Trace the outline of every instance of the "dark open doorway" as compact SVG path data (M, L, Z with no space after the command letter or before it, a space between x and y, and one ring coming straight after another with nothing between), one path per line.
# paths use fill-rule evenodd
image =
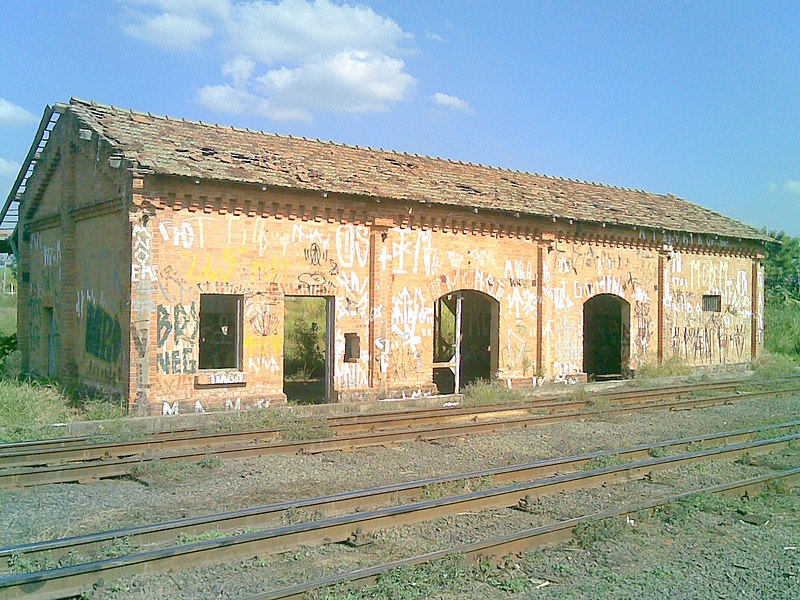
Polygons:
M481 379L490 380L497 367L497 353L499 329L499 303L490 296L476 291L466 290L444 295L434 303L434 382L441 393L451 393L460 391L463 387Z
M303 404L315 404L327 402L330 397L332 382L332 348L333 332L331 315L333 303L333 298L305 296L286 296L285 300L283 382L283 388L288 400Z
M630 304L621 297L610 294L599 294L584 302L583 354L584 358L584 370L589 378L597 380L621 378L625 376L628 368L630 347L629 337L630 317Z
M52 307L44 307L44 321L46 336L48 341L47 376L53 378L56 374L56 354L55 333L56 329L55 322L55 314Z

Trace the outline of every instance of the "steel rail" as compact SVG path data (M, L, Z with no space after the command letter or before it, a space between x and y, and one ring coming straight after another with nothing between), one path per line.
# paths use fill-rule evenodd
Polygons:
M57 438L51 438L39 440L28 440L16 442L0 443L0 467L6 457L12 457L29 455L33 456L52 451L68 450L77 446L85 446L96 444L114 445L121 442L115 441L111 442L103 441L112 438L113 434L98 434L96 435L68 436ZM141 441L143 437L171 439L169 437L181 437L188 438L198 433L197 428L182 428L165 431L157 431L138 434L138 438L135 433L128 441Z
M352 415L344 415L321 417L329 426L345 431L347 426L352 425L366 429L369 424L382 424L417 417L464 413L471 416L483 411L487 412L531 408L558 409L590 404L597 400L562 400L563 396L550 395L518 402L468 406L466 405L411 408ZM627 400L638 401L644 398L655 398L666 399L688 393L706 390L722 390L746 385L773 384L800 379L800 376L785 377L755 380L729 380L718 382L710 382L688 385L684 384L654 388L643 388L639 390L601 391L595 395L610 400ZM92 440L102 440L106 435L69 437L8 443L0 444L0 462L27 453L35 455L38 448L67 448L71 446L85 446L94 445ZM190 439L198 433L197 428L182 428L178 430L155 432L149 435L161 436L166 442L172 438L184 440ZM242 432L246 434L261 433L281 430L275 429ZM127 441L136 442L141 440L132 439L114 443L124 445ZM214 435L224 436L224 433L203 435L211 439ZM209 444L208 440L202 439L199 444ZM106 444L109 448L113 444Z
M182 435L173 435L164 439L133 439L120 442L94 443L71 446L0 452L0 469L64 464L115 458L123 458L156 452L187 448L201 448L274 441L280 438L281 432L278 428L240 432L223 432L206 435L188 432Z
M122 538L140 545L171 542L179 536L211 530L234 530L263 525L266 519L277 519L290 511L303 510L321 511L326 514L347 510L362 510L392 501L417 497L433 486L455 482L463 482L488 478L494 483L527 480L536 477L545 477L584 467L593 460L606 457L629 460L645 459L655 450L675 450L697 445L705 445L722 441L726 444L749 439L755 435L800 427L800 419L777 424L663 441L625 448L593 452L477 471L383 486L376 488L342 493L226 512L64 538L0 548L0 561L5 561L8 568L11 557L24 556L29 559L46 555L55 558L71 553L86 552L114 539Z
M326 418L331 426L343 429L346 425L383 424L407 420L413 417L415 423L419 423L423 417L436 417L443 414L452 415L465 415L471 418L478 412L499 412L512 411L516 409L527 410L532 408L559 409L591 405L600 397L609 401L622 401L641 402L646 399L668 399L685 394L709 389L720 390L752 384L741 380L720 382L708 382L700 384L672 386L660 388L645 388L638 390L605 391L599 392L590 400L563 399L563 396L552 395L545 397L531 398L521 401L483 405L464 405L441 407L422 407L354 415L344 415ZM761 383L778 383L799 380L800 376L762 380Z
M530 415L503 420L464 423L395 431L384 431L314 440L282 441L244 446L203 449L192 449L155 456L131 456L124 458L32 468L8 469L0 470L0 488L19 487L57 483L85 482L97 479L129 475L133 466L157 460L168 461L198 462L212 455L225 459L293 453L316 453L400 443L409 441L438 439L469 434L497 432L512 428L536 426L568 420L606 416L610 414L635 411L684 410L727 404L740 400L769 396L794 391L800 388L792 388L677 401L625 406L614 406L609 409L546 415Z
M657 458L582 472L573 473L440 499L431 500L248 533L218 539L202 541L169 548L146 551L124 557L100 560L44 571L0 577L0 599L26 594L41 598L57 598L78 594L96 582L137 574L212 564L257 555L287 551L302 545L339 542L347 539L357 530L366 533L397 526L408 525L467 511L513 506L526 497L593 487L609 483L644 478L654 472L704 461L767 452L786 446L800 439L800 433L772 439L738 444L668 457Z
M194 447L209 447L277 440L281 437L282 429L278 427L269 429L202 434L192 431L163 435L156 439L135 439L111 442L94 442L87 440L82 443L64 444L62 440L53 440L53 444L35 444L19 448L0 449L0 468L9 468L60 464L83 461L134 456L142 453ZM324 419L325 424L339 434L347 434L453 423L528 415L533 410L545 410L549 413L588 407L595 400L539 400L532 402L418 409L361 415L334 416ZM620 396L617 401L626 404L644 403L652 398L653 394L632 392ZM668 394L658 394L658 398L665 399L686 391L683 387Z
M309 597L312 593L340 584L352 584L362 587L374 585L382 574L401 567L412 567L450 556L462 556L469 561L477 561L483 558L491 558L517 554L539 547L567 541L573 537L575 528L584 523L635 515L641 512L657 509L697 494L748 496L759 492L775 481L784 481L788 487L800 484L800 467L767 475L699 489L638 504L599 512L505 535L391 562L351 572L333 575L313 581L249 596L247 600L301 600Z

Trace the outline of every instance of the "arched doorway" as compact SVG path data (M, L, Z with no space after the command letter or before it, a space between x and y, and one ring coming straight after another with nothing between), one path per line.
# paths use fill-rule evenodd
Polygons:
M589 378L597 380L621 378L626 375L630 354L630 305L625 299L612 294L601 294L592 297L584 303L583 312L584 321L583 334L583 346L584 370Z
M480 379L489 380L497 369L498 361L499 311L499 302L490 296L474 290L460 290L442 296L434 303L434 382L442 393L450 393L457 392L465 386Z

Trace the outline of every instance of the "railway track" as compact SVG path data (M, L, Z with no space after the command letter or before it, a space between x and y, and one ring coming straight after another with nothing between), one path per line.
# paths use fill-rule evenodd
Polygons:
M556 396L542 397L514 403L467 406L449 403L442 407L405 409L354 415L329 416L321 419L325 424L341 433L350 433L377 428L392 428L407 427L409 420L419 424L428 417L437 418L446 415L455 419L461 416L472 418L499 413L509 414L516 410L537 409L553 410L588 407L600 397L609 402L632 400L637 401L679 398L687 394L708 391L721 391L749 386L754 386L799 381L799 376L757 380L735 380L632 390L599 393L591 400L564 400ZM108 435L68 437L7 443L0 444L0 465L19 466L14 460L28 457L29 464L41 464L50 456L69 461L71 450L78 459L91 458L112 451L121 456L131 448L166 449L172 441L175 447L186 447L190 442L203 446L213 444L224 445L248 439L242 436L262 435L266 437L280 434L285 430L277 428L239 432L235 434L221 433L203 434L198 428L183 428L176 430L156 432L147 435L148 439L132 439L125 442L107 442Z
M498 414L513 416L515 411L545 410L552 412L589 407L600 398L608 402L638 402L674 399L697 392L713 392L779 383L798 382L798 376L755 380L733 380L630 390L598 392L589 400L564 400L558 396L549 396L512 403L468 406L448 403L442 407L404 409L354 415L329 416L319 419L340 434L382 429L409 427L410 422L419 425L429 419L440 422L444 416L454 422L460 419L491 418ZM279 427L268 429L230 433L203 433L198 428L187 428L149 433L146 439L132 439L125 441L107 441L108 435L66 437L51 439L26 441L0 444L0 467L25 466L72 460L86 460L110 455L121 457L145 450L163 450L177 447L223 445L246 442L255 437L274 439L286 431Z
M217 515L9 548L0 549L0 555L6 559L17 556L36 557L48 552L56 555L87 550L105 541L123 538L141 543L151 543L175 537L177 533L213 528L218 529L263 525L266 518L278 516L288 510L307 509L331 511L360 509L386 501L418 496L426 487L461 479L490 478L494 484L522 479L526 481L466 494L364 511L288 526L274 527L222 538L143 551L126 557L92 561L52 570L0 577L0 599L28 593L40 598L57 598L77 594L97 582L144 572L154 572L216 563L239 558L285 551L303 545L344 541L358 532L364 533L433 519L461 512L513 506L521 502L524 506L535 496L579 489L645 477L654 472L703 461L732 459L745 454L752 455L774 451L800 440L800 433L791 433L768 439L743 442L670 456L654 458L648 456L656 449L678 449L697 444L708 444L757 437L767 432L782 433L800 423L793 421L776 425L668 441L650 445L562 458L450 477L440 478ZM584 471L573 471L604 455L632 461L626 464ZM570 473L533 480L529 478L571 469ZM800 477L799 468L785 477Z
M363 586L374 585L382 574L397 568L417 566L450 556L460 556L469 561L476 561L482 558L500 557L524 552L539 547L569 540L578 526L589 522L635 515L643 511L653 510L698 494L730 495L739 497L756 494L774 482L779 481L790 487L800 484L800 468L705 488L662 498L640 504L595 513L517 532L509 535L493 537L479 542L463 545L355 571L336 575L297 585L252 595L246 600L300 600L308 598L315 592L340 584Z
M635 411L682 410L727 404L744 399L761 398L800 390L799 385L758 392L742 392L698 398L663 400L664 390L647 390L642 394L622 396L603 410L585 408L593 401L548 401L521 405L464 407L455 412L450 409L424 409L409 415L394 412L360 417L336 417L343 420L333 427L334 436L316 440L275 440L278 430L199 436L184 434L164 440L144 440L40 450L9 450L0 454L0 488L21 487L46 484L79 482L86 483L97 479L130 475L135 466L156 460L169 461L199 462L213 455L222 459L297 453L316 453L393 444L417 440L431 440L449 437L502 431L510 428L529 427L568 420L594 418ZM668 392L674 398L698 390L683 385ZM701 388L705 391L717 388L708 385ZM726 389L734 384L725 381Z

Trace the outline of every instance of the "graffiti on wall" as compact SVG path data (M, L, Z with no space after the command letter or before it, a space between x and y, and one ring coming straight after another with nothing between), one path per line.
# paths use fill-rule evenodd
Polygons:
M688 260L678 251L671 255L668 293L664 299L670 325L670 349L673 354L695 364L706 364L741 361L748 358L752 309L750 279L748 271L738 268L735 260L710 256ZM721 299L721 312L703 310L703 294L718 295Z
M280 319L276 311L277 300L258 292L246 296L245 311L245 316L253 332L262 337L277 335L280 324Z
M152 232L150 228L148 214L137 214L132 224L132 254L131 277L132 284L131 323L131 331L136 351L133 367L135 375L134 400L141 412L145 411L149 401L150 389L150 380L149 376L150 362L149 336L151 315L155 312L156 306L152 296L155 292L156 266L152 264Z
M119 360L121 349L121 326L118 318L109 314L100 306L90 303L87 307L87 313L85 333L85 351L89 354L109 363L114 363Z
M158 353L157 358L157 368L159 372L166 374L192 374L197 372L197 365L196 350L199 327L199 320L195 301L188 304L164 305L159 304L157 310L156 336Z
M625 299L631 306L630 323L623 324L622 345L631 349L630 356L631 367L647 361L654 351L655 328L653 323L656 310L650 294L657 289L657 254L650 250L639 248L630 249L599 247L585 243L556 241L544 264L542 295L552 301L559 322L555 324L545 323L545 329L554 340L553 350L556 358L553 369L557 374L566 375L582 371L583 340L581 307L588 299L601 294L612 294Z

